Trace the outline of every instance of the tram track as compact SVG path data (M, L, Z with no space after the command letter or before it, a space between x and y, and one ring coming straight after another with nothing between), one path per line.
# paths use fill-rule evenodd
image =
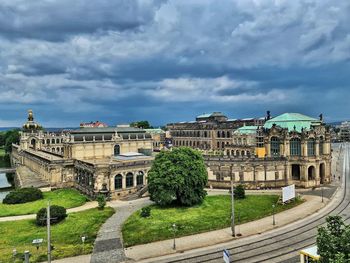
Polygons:
M349 167L349 148L347 144L343 150L343 169L344 179L342 187L343 192L341 200L333 208L322 211L323 213L316 217L309 220L306 219L298 223L291 229L287 231L284 229L278 229L271 236L265 237L256 241L240 245L225 247L234 256L234 262L270 262L277 259L298 251L315 243L315 238L317 234L317 227L325 224L325 217L332 214L341 214L350 207L350 194L347 188L347 186L350 174ZM222 250L218 250L211 252L199 255L184 257L180 259L167 260L166 262L172 263L179 262L211 262L222 261ZM350 220L350 216L346 216L345 219L346 222ZM294 239L298 239L291 243L287 241ZM276 242L281 245L276 246Z

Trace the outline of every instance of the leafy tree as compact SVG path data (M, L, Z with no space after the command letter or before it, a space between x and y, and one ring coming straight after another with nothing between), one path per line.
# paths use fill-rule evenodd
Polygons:
M207 193L204 189L208 180L208 176L202 155L199 151L186 147L179 147L181 148L176 148L171 151L161 151L156 157L148 174L148 190L150 194L150 198L158 204L163 206L175 203L180 205L191 206L202 202Z
M5 135L5 144L4 149L5 147L5 152L10 153L12 149L12 144L15 143L19 143L20 136L19 131L18 129L14 129L16 130L11 130L6 132Z
M240 199L244 199L245 197L245 189L243 185L241 184L239 184L234 190L234 194L235 198Z
M318 228L317 242L318 252L321 257L321 263L329 263L348 262L350 259L350 226L345 224L341 216L330 216L326 218L327 226Z
M146 129L153 128L149 123L147 120L143 120L145 121L138 121L130 123L130 126L133 127Z

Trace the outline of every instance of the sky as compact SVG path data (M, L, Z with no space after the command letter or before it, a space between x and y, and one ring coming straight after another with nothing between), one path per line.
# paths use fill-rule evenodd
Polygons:
M155 126L173 122L194 120L196 115L220 110L231 118L263 117L268 109L275 116L284 112L299 112L316 118L322 112L327 122L350 119L350 1L342 0L178 0L174 1L150 0L101 0L97 1L69 0L0 0L0 126L19 126L25 122L28 108L33 110L37 121L45 127L76 127L81 122L101 120L111 125L140 120L148 120Z

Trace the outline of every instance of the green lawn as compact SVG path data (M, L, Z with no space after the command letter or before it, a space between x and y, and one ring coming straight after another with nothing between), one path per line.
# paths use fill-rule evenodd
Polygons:
M47 206L47 202L49 199L52 205L58 205L62 206L66 208L70 208L80 206L84 204L88 200L87 197L81 194L75 189L60 189L55 191L47 192L43 192L44 199L39 200L22 204L16 204L12 205L4 204L0 203L0 217L16 215L21 215L37 213L39 209Z
M104 210L92 209L81 212L73 213L69 214L65 220L58 224L51 227L52 244L55 248L52 253L54 259L92 253L93 243L100 227L115 211L107 206ZM0 223L0 262L12 262L11 258L14 247L18 253L22 253L28 249L32 255L31 262L36 262L45 261L47 244L46 241L46 227L39 227L35 225L35 220L19 220L21 221L3 222ZM32 239L43 238L44 242L38 251L31 243ZM83 247L81 239L83 235L88 236ZM24 262L19 259L15 262Z
M179 227L176 233L176 237L189 235L224 228L230 226L231 200L229 195L225 196L207 196L202 204L194 207L172 207L162 208L153 204L150 218L142 218L139 210L130 216L123 226L122 230L124 243L125 247L173 238L173 232L170 226L174 223ZM243 223L265 217L272 214L272 204L276 204L279 197L276 195L248 195L244 200L235 200L235 219L238 224ZM275 209L277 213L295 206L303 202L299 200L287 205L277 205Z

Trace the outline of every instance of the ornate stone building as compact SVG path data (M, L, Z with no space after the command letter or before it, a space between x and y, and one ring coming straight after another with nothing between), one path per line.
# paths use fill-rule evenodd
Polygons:
M174 123L171 123L167 125L171 135L173 147L186 146L202 150L205 152L217 150L223 151L227 145L233 144L232 143L233 132L239 127L251 125L263 125L264 121L264 118L234 119L229 119L220 112L214 112L210 114L205 114L197 116L195 121Z
M116 127L86 128L58 133L45 133L39 124L35 123L32 111L29 111L28 121L24 126L19 145L14 145L12 153L12 163L16 166L17 182L21 185L25 183L23 177L36 182L41 181L43 186L58 187L75 187L91 196L95 195L101 192L106 193L113 197L120 197L140 190L147 182L147 173L150 168L153 158L151 154L153 150L153 142L150 134L141 129L129 127Z
M252 188L281 186L291 184L295 184L300 187L313 187L321 184L330 182L331 174L331 145L330 132L323 122L322 117L318 120L298 113L286 113L271 119L267 120L263 127L249 126L238 129L233 135L233 143L227 146L224 156L220 157L216 156L207 156L206 161L209 168L209 182L214 186L225 186L230 180L231 175L233 176L235 183L243 183ZM261 136L263 136L263 145L260 144ZM262 155L257 153L265 153Z

